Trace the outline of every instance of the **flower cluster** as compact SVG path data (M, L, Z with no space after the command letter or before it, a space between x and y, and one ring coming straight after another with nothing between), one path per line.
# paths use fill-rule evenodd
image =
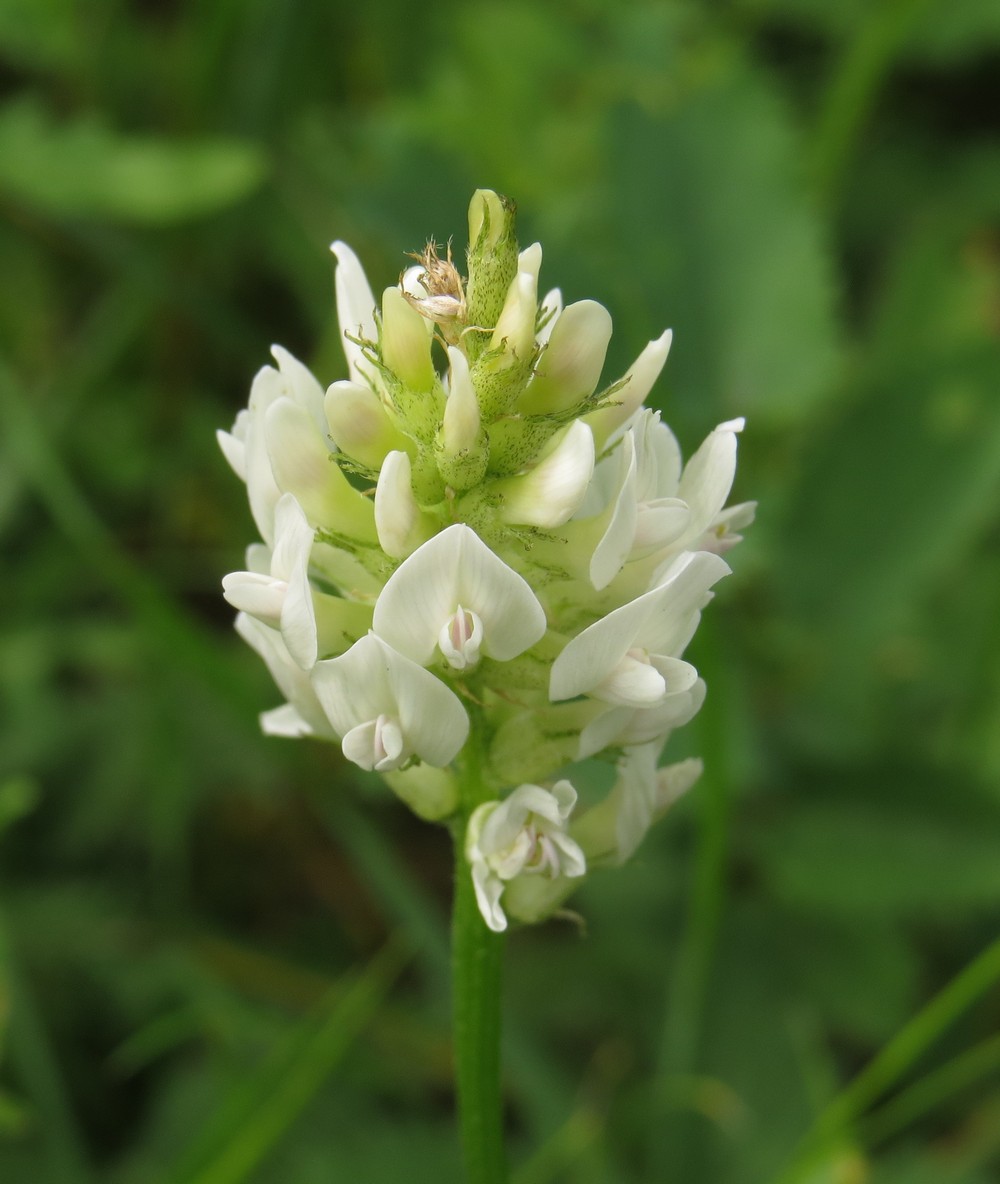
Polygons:
M310 371L280 347L254 380L248 406L219 440L227 460L247 485L250 507L262 540L247 551L247 569L224 578L224 595L239 612L236 628L264 659L287 702L261 717L269 734L335 738L350 761L379 773L419 815L465 825L464 848L484 920L494 930L551 914L591 866L628 859L652 822L699 774L697 761L657 769L666 738L699 710L706 689L683 655L715 584L730 571L722 556L753 517L752 503L725 508L734 475L740 419L718 426L685 465L674 434L644 402L667 357L670 332L649 343L622 379L599 388L612 322L603 306L587 299L564 307L558 289L539 299L540 245L517 250L513 205L492 191L478 191L471 202L467 278L432 244L377 303L356 255L335 242L337 307L349 377L324 389ZM576 791L567 779L545 788L564 766L597 755L617 762L618 779L606 800L575 817Z

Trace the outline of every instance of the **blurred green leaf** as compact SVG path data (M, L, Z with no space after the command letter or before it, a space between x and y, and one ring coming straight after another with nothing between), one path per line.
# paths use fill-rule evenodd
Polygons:
M77 54L80 42L80 0L0 0L0 57L26 64L52 67L68 65Z
M34 809L39 799L39 788L31 778L24 776L16 776L0 781L0 837L11 826Z
M614 121L613 207L616 223L607 232L623 265L616 274L620 307L646 321L649 307L661 310L660 319L676 331L666 379L688 407L708 405L716 418L745 413L755 424L799 422L835 389L839 365L838 333L834 317L834 281L823 225L808 200L802 165L803 146L782 103L760 75L747 67L706 73L706 81L655 115L636 106L621 107Z
M281 1048L277 1049L259 1069L217 1108L168 1179L179 1184L238 1184L246 1179L283 1136L384 1001L407 958L398 942L388 945L347 990L338 984L310 1017L298 1025Z
M771 820L756 840L762 871L774 893L786 904L847 916L872 917L940 915L961 910L1000 906L1000 832L950 818L945 810L940 816L922 817L912 810L846 801L800 805Z
M217 212L247 197L264 180L266 160L261 148L248 141L228 139L182 141L120 134L110 130L98 117L80 116L63 122L53 119L39 102L28 98L9 102L0 111L0 192L50 214L106 218L142 224L168 225Z

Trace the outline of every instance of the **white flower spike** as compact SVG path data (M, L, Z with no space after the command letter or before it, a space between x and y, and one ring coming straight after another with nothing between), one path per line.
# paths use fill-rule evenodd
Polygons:
M619 382L600 385L612 327L609 310L592 299L564 306L559 288L540 287L543 248L517 246L515 203L490 190L477 190L470 204L466 273L432 241L376 300L359 259L345 243L334 242L336 306L347 371L318 378L278 345L253 381L247 406L218 438L225 458L245 485L260 541L248 549L247 569L224 578L224 595L239 611L237 630L265 661L286 702L261 717L268 734L339 741L345 758L382 779L418 816L447 823L461 839L465 893L474 892L486 926L500 932L511 918L531 924L552 915L592 866L615 865L630 857L652 823L701 768L695 760L657 770L667 738L700 710L707 688L683 655L717 582L731 570L724 559L754 516L754 502L726 506L735 473L739 418L718 425L685 465L678 442L658 411L644 405L668 357L671 331L648 343ZM605 799L576 817L571 765L591 757L618 764L618 781Z

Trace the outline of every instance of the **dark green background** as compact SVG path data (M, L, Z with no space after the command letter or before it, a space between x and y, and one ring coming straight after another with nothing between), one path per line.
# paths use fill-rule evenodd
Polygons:
M331 238L352 243L378 290L431 235L464 249L466 204L476 186L494 187L519 201L522 243L544 242L543 286L606 303L615 320L609 379L668 324L676 345L655 396L689 453L717 421L746 413L736 497L759 499L759 516L691 652L711 688L704 713L669 752L705 756L706 778L621 872L594 876L576 899L587 933L560 922L512 936L507 981L508 1123L517 1184L987 1184L1000 1156L1000 974L998 953L947 988L997 936L1000 900L1000 7L985 0L744 0L728 3L325 3L318 0L0 0L0 938L0 1178L7 1184L294 1184L456 1181L447 994L448 841L320 745L262 739L255 715L279 701L260 662L234 636L218 584L254 536L242 489L215 449L274 340L306 360L324 383L345 377L333 312ZM886 1046L876 1072L815 1130L816 1117Z

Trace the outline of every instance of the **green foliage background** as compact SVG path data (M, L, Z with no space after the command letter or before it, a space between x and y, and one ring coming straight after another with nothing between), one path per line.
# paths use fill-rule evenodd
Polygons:
M430 235L462 245L472 189L489 185L519 200L522 242L544 242L543 284L606 303L616 321L609 376L669 323L677 336L657 398L689 452L718 420L746 413L737 497L760 499L759 516L693 650L711 688L704 713L672 753L702 752L707 775L622 872L595 877L576 900L587 934L560 922L512 938L506 987L509 1130L517 1184L987 1184L1000 1162L1000 96L1000 7L980 0L680 0L346 4L304 0L0 0L0 885L0 1179L11 1184L291 1184L457 1180L449 1059L446 835L419 822L325 746L262 739L255 715L278 701L261 664L235 637L217 585L254 535L242 490L216 451L213 429L229 426L273 340L293 350L326 382L345 376L333 313L331 238L356 247L377 290Z

